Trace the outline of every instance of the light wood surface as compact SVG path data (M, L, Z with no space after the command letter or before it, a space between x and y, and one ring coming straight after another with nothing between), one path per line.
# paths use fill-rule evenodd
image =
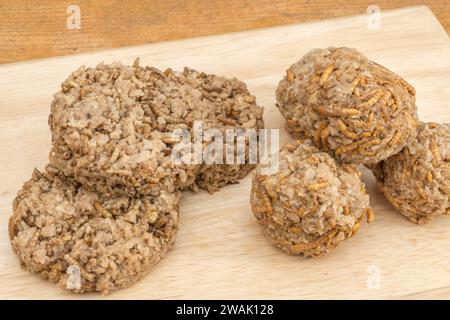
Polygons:
M197 194L187 193L182 197L180 229L175 246L147 277L134 285L105 297L96 294L82 295L71 294L21 269L17 258L11 249L7 233L7 224L13 198L23 182L29 178L34 167L42 168L46 162L50 141L47 119L51 97L68 74L83 64L94 65L101 61L109 62L120 60L129 65L139 55L143 64L180 69L185 66L226 76L236 76L246 81L259 104L265 106L265 119L268 128L282 128L283 121L274 105L274 91L286 68L312 48L332 46L356 47L369 57L400 74L416 87L420 118L424 120L450 121L450 39L426 6L384 12L381 30L367 30L365 16L250 31L106 51L100 53L79 55L0 66L0 298L158 298L186 298L199 299L222 298L426 298L450 298L450 217L442 217L425 226L414 225L397 213L375 189L371 174L364 170L364 176L376 215L376 223L364 226L357 236L326 256L315 259L287 255L269 244L251 213L249 203L250 177L245 178L240 184L227 187L213 195L201 191ZM381 287L377 289L366 284L377 275L370 274L370 270L380 270ZM280 137L286 142L287 136L283 128Z
M356 1L346 0L226 0L129 0L125 2L117 0L77 0L0 0L0 63L7 63L32 59L71 54L107 48L111 48L207 35L309 21L342 16L365 14L369 5L377 5L383 11L389 9L424 4L430 7L446 30L450 32L450 0L360 0ZM66 21L72 15L66 11L69 5L78 5L80 10L80 29L68 29Z

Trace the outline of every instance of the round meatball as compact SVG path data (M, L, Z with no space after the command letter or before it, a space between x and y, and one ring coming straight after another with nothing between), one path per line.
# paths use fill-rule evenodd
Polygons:
M31 272L37 273L41 278L58 283L64 288L77 292L99 291L105 293L127 286L144 276L166 253L173 244L177 233L179 192L171 193L163 191L156 197L129 198L125 197L110 197L86 190L78 185L66 182L57 176L35 170L32 179L25 183L14 201L12 215L9 221L9 231L12 247L17 254L24 268Z
M175 72L169 69L163 72L151 67L140 67L137 62L130 67L117 63L109 65L101 64L94 68L82 67L70 75L62 85L62 90L54 96L49 121L52 133L53 149L50 158L51 166L85 186L105 194L121 194L131 196L138 194L151 195L162 189L170 191L201 187L213 192L227 183L234 182L248 172L254 166L229 167L222 165L204 167L199 162L184 164L174 163L171 150L178 141L173 139L176 130L186 131L194 140L193 121L201 121L204 130L211 128L262 128L262 108L256 105L255 99L248 91L244 83L236 79L228 79L198 72L187 68L182 72Z
M281 150L279 156L279 170L273 174L265 175L262 167L258 167L253 177L251 196L251 203L253 212L265 233L275 245L290 254L302 254L306 256L317 256L328 252L341 242L354 236L359 229L363 217L367 214L369 220L373 220L373 212L369 206L369 199L363 183L360 178L360 173L354 164L339 164L328 154L320 151L309 141L288 142Z
M414 223L422 224L430 221L436 216L450 213L450 124L425 123L421 122L418 126L418 133L416 139L399 153L371 167L377 179L378 188L386 197L393 206Z
M396 74L368 59L356 50L347 48L329 48L327 49L317 49L310 52L287 70L286 75L280 82L276 92L277 106L285 119L287 130L297 138L310 138L317 147L330 153L341 162L371 164L376 163L398 152L416 136L415 122L417 118L415 100L415 92L412 86Z

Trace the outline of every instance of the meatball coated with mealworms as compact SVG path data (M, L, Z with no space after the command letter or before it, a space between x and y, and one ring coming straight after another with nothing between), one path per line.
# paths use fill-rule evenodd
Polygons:
M201 121L204 130L213 129L225 133L227 129L257 130L265 126L262 119L263 109L257 105L255 97L251 95L243 82L235 78L230 79L185 68L182 73L168 69L163 72L153 67L141 67L136 60L133 66L125 66L120 63L100 64L92 68L81 67L64 81L59 92L54 95L49 119L52 135L53 148L50 157L50 166L87 187L104 194L132 196L157 194L161 189L170 191L203 188L213 193L228 183L235 183L254 168L255 164L175 164L171 156L174 145L178 142L172 134L177 130L186 130L194 140L193 130L194 122ZM210 142L203 142L204 151ZM224 149L228 147L224 141Z
M450 214L450 124L426 123L421 122L418 126L418 134L416 139L399 153L372 167L373 172L377 179L378 188L386 197L393 206L414 223L422 224L431 221L434 217L444 214Z
M148 273L173 245L178 228L178 202L181 194L163 191L156 197L137 197L131 198L123 196L113 197L89 191L77 184L62 180L59 176L49 173L35 170L31 179L26 182L15 198L13 206L13 213L9 221L9 233L12 246L24 268L29 271L38 274L41 278L57 283L66 289L76 292L87 292L98 291L105 294L111 291L131 285Z
M291 254L302 254L306 256L318 256L328 252L343 241L354 236L359 229L363 219L367 214L368 222L374 220L373 212L369 205L369 199L357 168L352 164L338 164L329 154L320 151L309 141L296 141L285 144L280 152L279 168L276 173L265 175L264 167L258 166L253 177L251 196L251 205L254 214L265 233L274 245Z
M344 48L330 48L326 49L317 49L310 52L287 70L286 75L280 82L276 92L277 105L286 121L286 128L296 138L310 138L317 147L330 153L341 162L371 164L381 161L396 153L413 140L416 134L415 123L417 119L414 88L403 79L389 70L370 60L354 49Z

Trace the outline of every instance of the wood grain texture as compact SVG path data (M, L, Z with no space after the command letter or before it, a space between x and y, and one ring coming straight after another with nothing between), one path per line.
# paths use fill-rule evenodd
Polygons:
M0 181L0 298L104 298L95 294L73 295L22 270L8 240L7 225L13 199L17 191L30 176L34 167L41 168L46 164L50 141L47 119L51 97L68 74L82 64L93 65L101 61L110 62L117 60L130 64L139 55L143 64L151 64L161 68L169 67L178 70L185 66L226 76L236 76L246 81L251 92L256 95L258 103L265 106L265 121L268 128L283 128L283 120L275 106L274 91L286 68L313 47L346 46L355 47L372 59L397 72L416 87L420 118L424 120L450 122L450 39L429 10L424 6L385 12L382 30L367 30L364 17L353 17L320 22L257 30L111 50L99 53L78 55L0 66ZM364 226L357 236L323 257L311 259L288 255L269 244L251 213L249 203L250 177L213 195L204 192L184 194L181 203L181 222L176 245L148 276L131 287L118 291L105 298L189 298L193 299L248 298L450 298L450 217L441 217L429 225L414 225L398 214L375 188L373 176L365 169L364 177L376 216L375 224ZM382 286L378 289L369 289L371 265L379 268ZM286 131L280 129L282 143L287 140Z
M363 0L359 1L337 0L277 0L146 0L114 1L100 0L96 1L80 0L76 1L70 0L0 0L0 63L4 63L84 52L107 48L112 48L160 41L177 39L287 24L348 15L365 14L368 6L375 4L382 10L424 4L430 7L448 32L450 32L450 0ZM66 21L69 16L66 12L68 5L77 4L81 11L81 29L67 30Z

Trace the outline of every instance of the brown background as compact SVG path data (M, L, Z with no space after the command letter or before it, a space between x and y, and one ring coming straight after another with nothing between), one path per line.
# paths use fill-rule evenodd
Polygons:
M302 0L190 0L107 1L103 0L94 1L10 0L0 0L0 63L5 63L52 56L70 54L101 49L213 34L315 20L348 15L365 14L368 6L372 4L379 6L381 10L416 5L428 5L448 32L450 31L450 0L428 0L424 1L406 0L371 0L367 1L321 0L314 1ZM68 30L65 25L69 14L65 13L70 4L79 5L81 12L81 30Z

